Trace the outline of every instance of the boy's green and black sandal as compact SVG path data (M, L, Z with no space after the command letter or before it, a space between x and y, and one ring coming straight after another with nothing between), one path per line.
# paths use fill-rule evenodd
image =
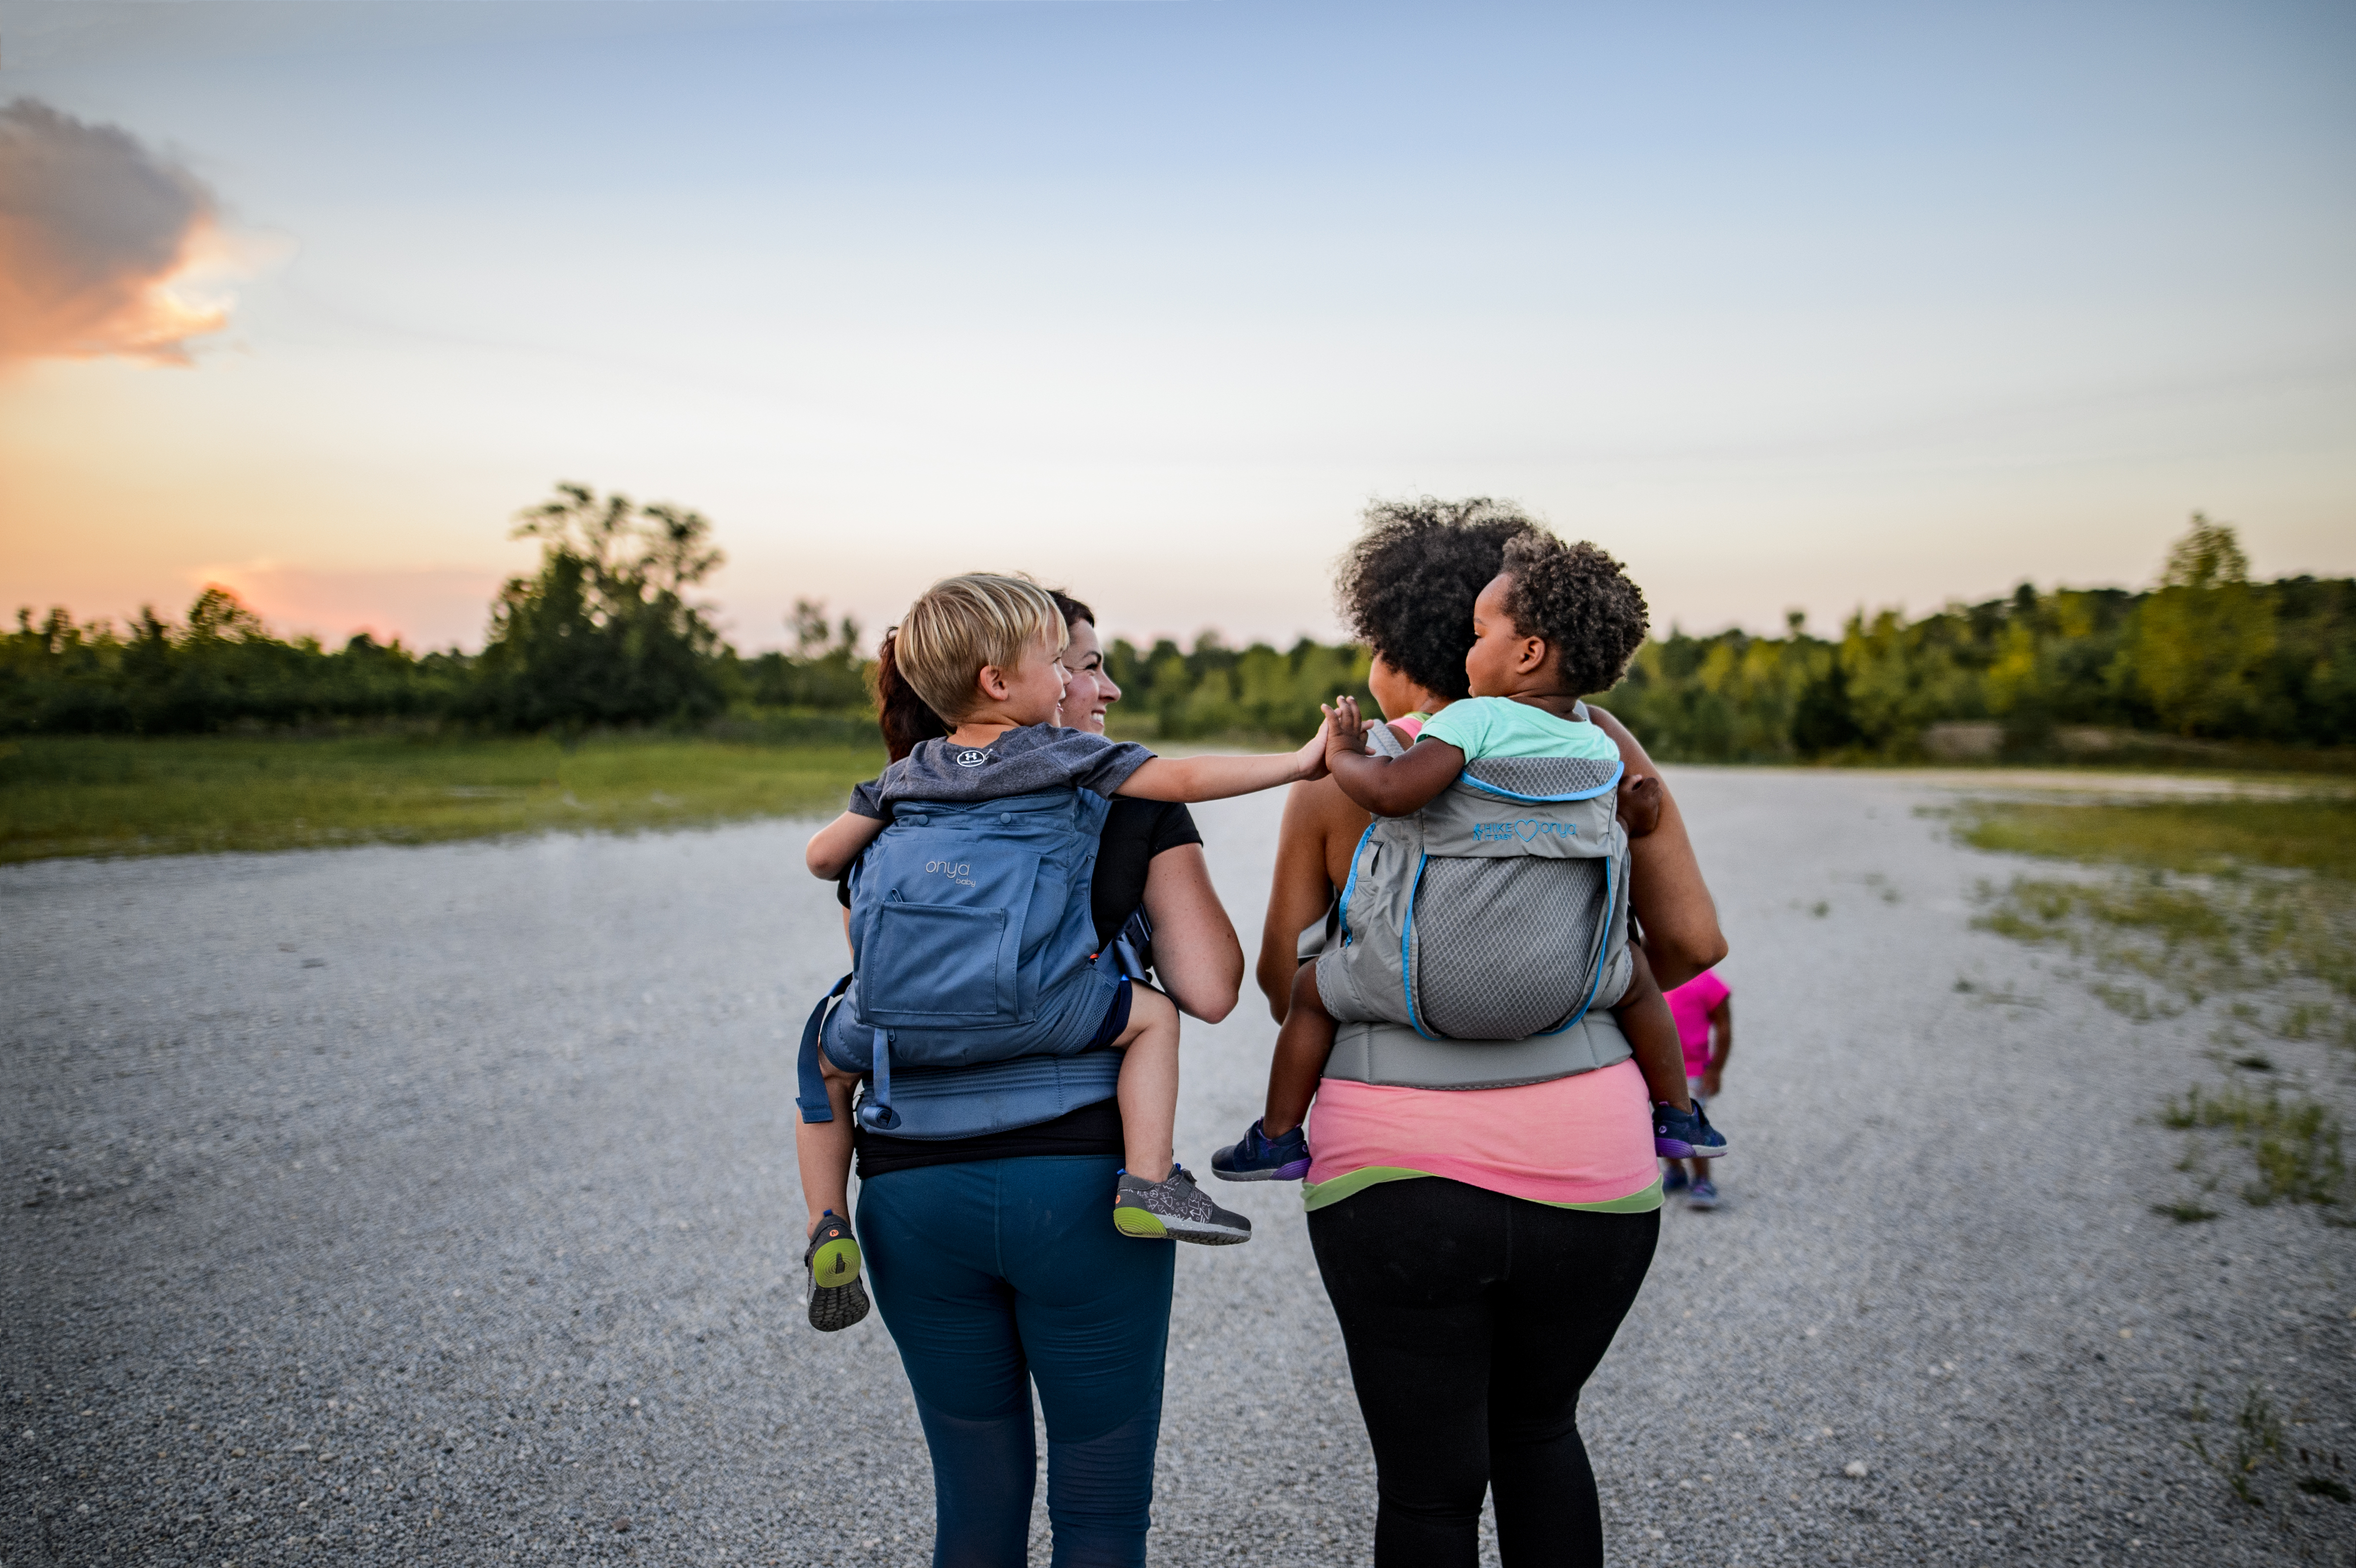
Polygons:
M810 1237L803 1260L810 1280L808 1312L809 1323L819 1331L833 1332L862 1321L871 1305L861 1277L862 1255L849 1221L827 1209Z

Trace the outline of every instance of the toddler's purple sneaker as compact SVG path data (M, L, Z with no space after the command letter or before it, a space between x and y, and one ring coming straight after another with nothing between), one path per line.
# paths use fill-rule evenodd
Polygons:
M1690 1112L1681 1112L1665 1102L1655 1102L1653 1108L1656 1154L1665 1158L1716 1158L1730 1152L1727 1141L1710 1125L1700 1104L1697 1101Z
M1262 1121L1256 1120L1242 1140L1215 1153L1211 1163L1214 1176L1227 1181L1302 1180L1312 1163L1303 1128L1296 1127L1272 1139L1264 1134Z

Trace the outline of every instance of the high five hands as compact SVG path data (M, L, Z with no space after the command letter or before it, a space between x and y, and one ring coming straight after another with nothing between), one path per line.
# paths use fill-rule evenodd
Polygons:
M1324 717L1323 755L1329 768L1333 756L1342 753L1363 755L1366 748L1365 735L1366 726L1355 698L1347 694L1337 695L1333 706L1320 705Z
M1327 758L1333 725L1332 711L1320 707L1327 716L1318 731L1294 753L1298 781L1308 782L1324 778L1328 773Z

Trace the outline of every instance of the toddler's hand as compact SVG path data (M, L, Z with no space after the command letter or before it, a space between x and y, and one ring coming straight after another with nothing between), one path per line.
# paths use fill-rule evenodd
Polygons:
M1325 757L1328 766L1333 756L1343 753L1362 754L1365 751L1365 726L1354 697L1344 694L1337 697L1333 707L1320 707L1325 717Z
M1658 824L1665 799L1665 791L1658 779L1653 776L1630 776L1623 779L1618 789L1616 804L1618 813L1630 839L1640 838L1654 832Z

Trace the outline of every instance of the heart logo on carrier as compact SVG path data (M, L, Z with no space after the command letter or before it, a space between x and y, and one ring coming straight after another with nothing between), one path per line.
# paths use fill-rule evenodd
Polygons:
M1535 820L1524 819L1515 824L1516 835L1525 843L1534 842L1538 833L1540 825Z

